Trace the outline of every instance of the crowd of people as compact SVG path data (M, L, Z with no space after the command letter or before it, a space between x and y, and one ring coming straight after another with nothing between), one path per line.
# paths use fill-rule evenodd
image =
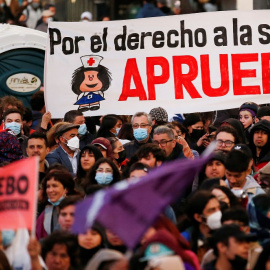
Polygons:
M30 237L28 230L1 230L0 269L47 269L52 270L63 269L121 269L206 269L238 269L270 269L270 190L270 107L266 105L259 106L252 102L246 102L234 111L236 118L228 118L227 111L168 115L165 109L158 107L146 112L138 112L131 116L112 114L95 117L87 117L79 110L70 110L63 115L63 119L51 119L51 113L46 111L43 91L38 91L30 98L31 109L25 107L21 101L12 96L2 97L0 103L0 114L2 118L0 137L0 158L1 166L29 157L39 156L39 184L35 232L36 238ZM213 141L216 148L209 160L193 180L192 184L179 197L172 205L168 205L148 229L132 251L128 249L124 242L112 231L96 222L83 234L74 234L72 230L76 203L121 181L143 181L145 176L172 161L189 159L195 162ZM16 254L21 252L25 248L25 255ZM19 243L20 249L14 248ZM26 239L23 245L22 238Z
M5 23L27 27L41 31L47 32L49 21L58 21L57 17L56 6L53 1L30 0L25 0L21 1L17 0L0 0L0 23ZM135 18L140 18L175 15L199 12L205 12L221 10L222 9L220 0L190 0L174 1L173 5L170 7L167 0L142 0L142 6L138 11ZM93 17L92 12L88 11L81 12L80 21L85 22L89 22L93 21ZM97 20L104 21L112 20L105 10L104 15Z
M0 23L4 23L26 27L44 32L47 32L48 26L49 21L58 21L56 13L56 6L53 1L45 2L38 0L26 1L28 0L23 0L20 6L18 0L7 1L5 0L0 0ZM92 13L89 11L85 11L81 13L80 20L82 22L91 22L93 19ZM100 20L108 21L111 18L107 15L104 15Z
M20 100L12 96L5 96L0 99L0 115L2 122L0 128L0 167L5 166L13 162L35 156L39 157L38 197L36 218L35 237L29 236L34 233L25 229L11 230L10 228L0 231L0 269L65 270L77 269L98 270L182 270L235 270L270 270L270 106L246 102L236 109L216 112L197 113L168 115L165 109L158 107L130 115L111 114L94 117L84 116L83 109L67 111L62 119L53 119L45 107L44 93L41 89L33 95L30 102L31 108L27 108ZM147 175L172 161L188 159L195 163L209 146L215 144L215 149L209 160L194 178L192 184L182 192L173 204L167 205L141 238L133 250L128 249L126 243L114 232L96 221L85 233L75 234L73 228L76 204L84 201L86 197L108 189L116 183L123 181L130 183L144 180ZM19 25L47 32L48 21L56 20L56 6L51 3L42 4L40 0L24 1L20 4L17 0L0 0L0 22ZM137 18L176 15L184 13L214 11L220 10L221 0L190 0L175 1L171 8L165 0L145 0L137 14ZM93 20L92 12L86 11L81 14L81 21L88 22ZM111 20L107 15L101 20ZM138 199L139 208L144 208ZM179 177L179 182L186 180Z

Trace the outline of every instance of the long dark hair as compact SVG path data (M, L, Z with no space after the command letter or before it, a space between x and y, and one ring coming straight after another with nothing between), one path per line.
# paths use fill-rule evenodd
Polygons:
M121 128L117 137L120 139L126 139L131 141L134 140L132 124L130 123L124 123Z
M240 206L239 200L238 199L232 192L229 188L224 186L218 185L219 186L214 186L211 188L211 192L214 189L218 189L222 191L228 198L230 202L230 207Z
M197 253L198 245L198 239L200 234L199 227L199 222L194 218L194 214L196 213L202 215L204 209L208 203L213 198L217 200L215 196L209 191L203 190L199 190L192 194L188 201L186 208L186 213L190 220L192 225L193 225L193 229L191 233L191 248L193 252Z
M97 170L100 164L105 163L109 164L111 167L113 171L113 181L109 184L111 185L119 181L120 179L120 174L119 170L116 165L111 159L106 158L102 158L98 160L91 169L89 176L89 185L92 185L97 184L96 179L95 181L96 171Z
M118 120L120 120L122 121L121 117L116 115L110 114L108 114L103 117L100 128L97 133L97 137L102 137L106 138L111 137L115 137L115 135L111 132L110 131L116 124Z
M87 172L82 168L81 163L81 158L83 153L87 152L91 154L91 153L93 154L95 158L95 162L99 159L103 157L102 153L101 152L96 146L92 145L86 145L81 151L79 156L79 160L77 172L77 179L79 179L84 178L87 174Z

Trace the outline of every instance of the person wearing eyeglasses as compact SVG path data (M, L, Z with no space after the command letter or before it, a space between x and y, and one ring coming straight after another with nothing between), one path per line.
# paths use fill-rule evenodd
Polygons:
M183 146L177 143L173 132L169 127L165 126L159 126L154 130L153 139L153 143L157 145L166 152L166 161L170 161L182 158L185 158L183 151Z
M165 125L172 129L173 133L174 133L176 142L182 145L183 146L183 150L185 157L189 158L190 159L194 159L194 156L193 151L195 154L195 152L199 155L196 150L191 150L188 144L182 135L181 131L178 126L172 123L168 123L170 124Z
M124 144L124 148L126 151L126 158L130 159L141 146L147 143L153 142L150 136L152 128L152 117L148 114L144 112L136 112L138 113L134 114L131 120L133 131L134 140L126 144Z
M217 150L223 151L226 154L232 149L234 145L239 143L239 137L236 130L232 127L228 126L222 126L217 130L216 135L216 140L217 144L216 146Z

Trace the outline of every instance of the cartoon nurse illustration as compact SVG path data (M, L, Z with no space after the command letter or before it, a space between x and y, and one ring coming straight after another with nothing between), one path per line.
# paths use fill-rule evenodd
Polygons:
M82 66L75 70L73 74L71 83L73 92L78 95L77 102L73 105L79 105L78 110L82 111L93 110L98 110L100 107L100 101L105 100L104 96L104 92L108 89L111 83L111 74L108 69L100 64L103 58L103 57L96 55L87 55L80 57Z

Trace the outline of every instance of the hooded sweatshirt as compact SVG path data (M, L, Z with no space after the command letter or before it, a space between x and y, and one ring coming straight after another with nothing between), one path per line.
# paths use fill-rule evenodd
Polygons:
M225 120L224 120L221 125L228 124L232 126L234 128L235 128L238 134L239 138L239 143L246 143L246 138L243 126L239 120L233 118L229 118Z
M256 171L261 168L265 166L270 160L270 122L266 120L261 120L253 126L250 132L250 136L251 140L250 141L249 146L252 152L252 153L256 168ZM264 147L262 149L258 157L257 158L256 151L256 146L254 145L253 138L254 134L256 130L263 130L267 132L268 134L268 140Z
M244 186L243 185L243 189L248 195L248 201L250 202L253 197L259 194L263 194L265 193L263 189L261 187L251 175L248 175L246 178L246 182ZM225 182L229 189L230 188L229 181L226 178Z

